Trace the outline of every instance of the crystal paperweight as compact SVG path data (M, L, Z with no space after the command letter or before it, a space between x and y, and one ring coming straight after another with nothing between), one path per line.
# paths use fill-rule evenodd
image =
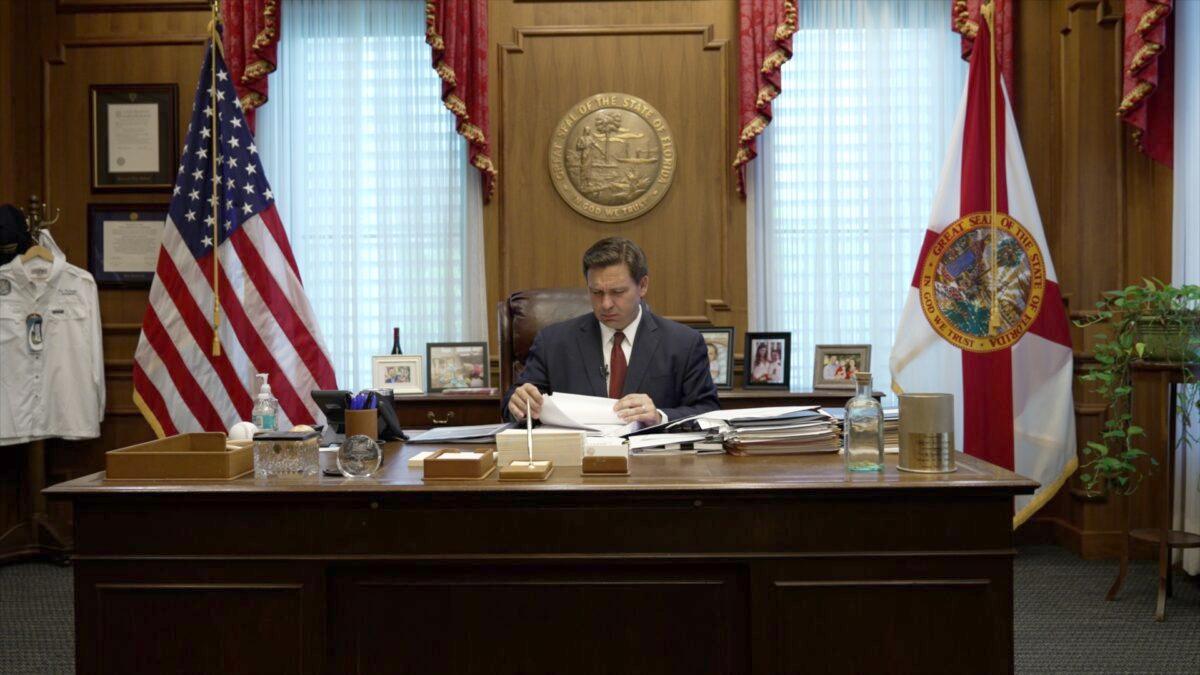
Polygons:
M378 443L365 435L355 435L347 438L345 442L339 447L337 455L337 466L344 476L350 478L371 477L379 468L382 461L382 451Z

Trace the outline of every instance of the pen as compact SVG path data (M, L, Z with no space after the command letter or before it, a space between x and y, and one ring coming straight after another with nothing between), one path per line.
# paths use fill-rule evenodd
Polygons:
M526 415L527 437L528 461L529 468L532 469L533 465L532 429L532 420L530 406L530 401L527 397L526 402Z

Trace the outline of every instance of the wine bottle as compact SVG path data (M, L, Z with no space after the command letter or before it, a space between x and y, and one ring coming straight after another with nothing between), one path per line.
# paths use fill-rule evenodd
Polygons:
M402 354L399 339L399 328L394 326L393 331L393 343L390 354L397 355Z

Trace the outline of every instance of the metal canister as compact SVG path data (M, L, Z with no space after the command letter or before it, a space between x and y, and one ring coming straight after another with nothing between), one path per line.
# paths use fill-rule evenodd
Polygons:
M921 473L947 473L956 471L955 459L954 416L954 399L951 393L908 393L899 395L899 453L898 470Z

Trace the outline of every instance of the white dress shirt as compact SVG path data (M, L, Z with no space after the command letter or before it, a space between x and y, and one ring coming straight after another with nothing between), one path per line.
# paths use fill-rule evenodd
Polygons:
M612 349L617 331L601 322L600 324L602 352L604 361L605 383L606 391L610 385L611 375L611 363ZM639 304L638 313L631 323L622 330L623 336L621 347L624 353L627 366L630 362L633 345L642 315L642 308ZM660 410L661 423L668 421L667 415Z
M35 257L25 264L19 257L0 267L0 446L51 437L82 439L99 437L105 402L105 386L98 296L95 281L89 273L68 263L55 246L53 263Z

